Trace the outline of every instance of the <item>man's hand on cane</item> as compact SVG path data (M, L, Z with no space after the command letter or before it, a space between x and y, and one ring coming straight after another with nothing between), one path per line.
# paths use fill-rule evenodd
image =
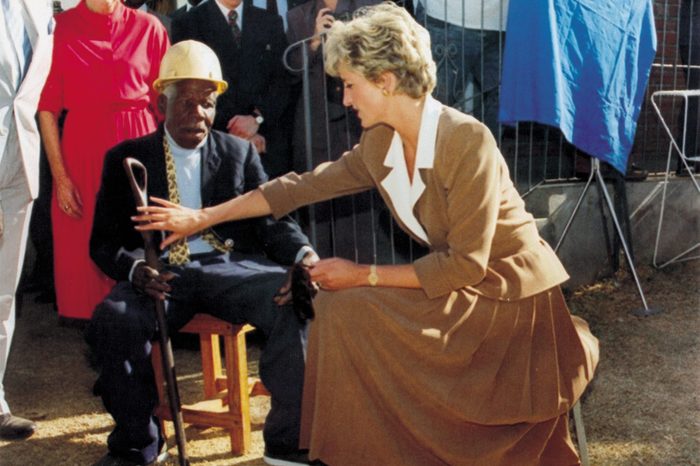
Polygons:
M172 289L168 283L176 275L171 272L160 272L142 262L137 265L132 276L132 284L139 290L157 300L164 301Z

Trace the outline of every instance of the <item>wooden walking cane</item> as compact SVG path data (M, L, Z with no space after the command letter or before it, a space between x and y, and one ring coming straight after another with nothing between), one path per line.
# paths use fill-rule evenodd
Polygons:
M177 384L173 353L168 334L163 300L155 300L155 311L159 332L159 337L162 350L162 360L163 372L166 378L167 394L175 431L180 466L190 466L186 451L186 439L183 424L180 399ZM137 207L147 206L147 171L144 165L134 158L125 158L123 162ZM146 264L153 269L159 270L158 249L154 242L154 236L152 231L141 231L143 238ZM135 174L135 168L142 173L139 184Z

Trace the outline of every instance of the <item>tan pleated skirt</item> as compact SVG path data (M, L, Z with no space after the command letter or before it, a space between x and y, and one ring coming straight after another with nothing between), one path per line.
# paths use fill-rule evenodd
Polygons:
M568 412L592 378L598 359L598 342L582 319L571 316L558 286L532 297L512 302L498 301L463 290L438 299L427 299L422 290L382 288L356 288L334 292L320 292L314 303L316 314L310 329L303 403L301 447L310 449L310 456L332 466L377 465L425 466L436 465L571 465L580 464L568 431Z

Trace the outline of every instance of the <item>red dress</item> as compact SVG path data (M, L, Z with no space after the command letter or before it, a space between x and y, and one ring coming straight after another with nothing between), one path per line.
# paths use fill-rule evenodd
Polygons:
M123 140L145 135L157 129L156 96L150 85L157 77L161 59L170 44L166 32L156 17L118 4L111 15L100 15L89 10L83 1L57 16L51 69L41 97L38 109L58 116L63 109L67 111L61 142L63 160L69 176L78 189L83 203L83 217L77 220L66 215L57 205L55 191L52 203L52 213L56 296L59 316L89 320L95 307L109 292L114 282L102 273L89 257L89 243L96 197L99 187L104 156L107 150Z

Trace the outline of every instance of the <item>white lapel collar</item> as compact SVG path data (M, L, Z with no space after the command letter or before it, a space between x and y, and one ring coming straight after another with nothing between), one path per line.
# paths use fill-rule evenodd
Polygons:
M414 206L425 190L425 184L418 169L429 169L433 167L439 116L442 107L440 103L430 96L427 95L421 117L413 179L410 183L404 156L403 147L400 136L395 131L383 164L391 169L387 175L380 183L388 194L399 218L415 235L427 242L427 234L413 213Z
M417 147L416 162L416 175L417 169L426 168L432 168L434 163L438 126L440 115L442 108L442 104L429 95L426 98L422 114Z
M382 186L388 194L397 213L402 218L401 212L403 212L408 205L408 200L406 194L408 191L408 177L405 162L403 159L403 151L401 138L395 131L384 161L384 165L390 169L385 178L380 182Z
M425 189L425 185L420 173L420 169L432 169L434 163L438 123L442 106L439 102L429 95L428 95L425 100L418 137L415 162L411 188L411 208L412 210Z

